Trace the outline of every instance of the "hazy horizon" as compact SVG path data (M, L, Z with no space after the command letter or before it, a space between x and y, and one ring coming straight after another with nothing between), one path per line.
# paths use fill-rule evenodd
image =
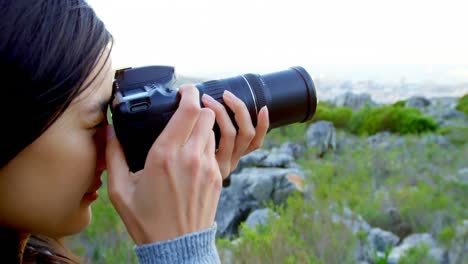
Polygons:
M468 82L468 36L466 32L468 3L464 1L428 1L414 0L374 1L370 0L340 1L291 0L287 2L271 0L200 0L196 1L182 0L145 0L123 1L89 0L115 38L113 56L114 68L148 65L174 65L179 75L200 78L221 78L248 72L267 73L298 65L305 67L313 77L319 79L336 79L356 81L373 80L385 82L432 82L448 84Z

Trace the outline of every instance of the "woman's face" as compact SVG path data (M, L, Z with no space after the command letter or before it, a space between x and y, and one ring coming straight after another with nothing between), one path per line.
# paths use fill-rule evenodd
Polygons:
M105 168L104 149L105 151L106 107L111 95L113 74L110 59L106 62L107 50L101 58L98 64L85 83L89 82L97 73L102 66L103 68L94 81L39 138L27 147L5 166L0 169L0 225L9 226L25 232L40 234L58 238L80 232L89 224L91 217L90 203L97 198L95 191L101 184L100 175Z

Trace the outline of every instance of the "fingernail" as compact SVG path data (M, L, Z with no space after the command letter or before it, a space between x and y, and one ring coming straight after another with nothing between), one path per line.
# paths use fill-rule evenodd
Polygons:
M224 96L225 94L229 99L234 100L236 99L236 96L234 94L227 90L225 90L224 92Z
M107 140L108 140L112 139L115 135L114 129L113 126L109 125L108 127L107 125L107 132L106 130L107 137L106 135Z
M207 94L203 94L202 99L207 101L209 103L214 103L216 102L214 98Z
M265 109L267 116L269 114L267 106L265 105L265 106L261 108L264 109Z

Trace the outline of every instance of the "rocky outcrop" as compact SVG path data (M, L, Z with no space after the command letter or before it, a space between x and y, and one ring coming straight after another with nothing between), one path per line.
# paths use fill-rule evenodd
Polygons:
M279 147L275 147L270 150L259 149L248 154L242 157L239 162L238 166L234 172L234 174L240 172L244 168L256 167L260 167L291 168L298 168L298 165L293 161L304 154L306 150L305 146L290 142L286 142Z
M238 233L238 228L241 222L245 221L251 212L265 207L264 202L272 201L276 204L284 204L289 195L295 191L306 192L303 180L303 174L300 170L292 168L246 168L238 173L231 175L231 184L228 188L224 188L221 193L216 216L216 221L218 225L217 237L232 237Z
M337 106L343 106L352 108L354 111L358 110L367 104L370 105L376 105L376 103L372 101L371 97L368 93L355 94L351 92L347 92L337 97L334 100L334 104Z
M332 122L326 121L318 121L309 126L306 133L307 146L313 149L321 156L326 152L330 150L336 150L336 134L334 126Z
M367 246L364 253L368 260L372 260L376 256L380 257L384 257L386 252L390 250L395 247L400 240L398 236L388 231L383 230L379 228L372 228L369 232L367 238Z
M420 108L421 112L426 115L432 117L440 126L459 125L466 125L466 118L464 113L457 110L456 108L457 102L457 98L451 97L444 97L442 98L436 98L430 99L430 104L424 108Z
M275 217L279 219L279 215L270 209L268 208L264 208L262 209L258 209L254 211L250 214L249 215L245 223L247 226L253 229L258 225L262 225L266 224L270 213L271 214Z
M430 105L431 103L429 100L424 97L416 96L408 99L405 103L405 107L407 107L416 108L421 110Z

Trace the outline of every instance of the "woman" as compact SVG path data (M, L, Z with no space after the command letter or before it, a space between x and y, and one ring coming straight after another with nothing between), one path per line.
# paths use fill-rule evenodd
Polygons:
M269 124L267 108L263 108L258 115L258 126L254 128L244 103L230 93L224 93L223 100L234 112L239 129L237 133L224 107L208 96L203 96L204 108L200 108L197 89L191 84L180 87L181 101L179 107L162 133L155 141L148 155L144 169L135 173L130 173L120 145L106 121L106 108L111 96L112 69L111 64L112 37L90 7L82 0L1 0L0 5L0 53L1 95L0 112L2 123L0 135L0 247L2 263L72 263L80 260L60 244L61 238L81 232L91 221L90 205L97 197L97 191L101 184L100 174L107 168L109 197L136 245L135 249L140 263L219 263L214 241L216 226L214 220L222 182L236 166L241 156L261 146ZM216 152L212 129L215 119L221 129L220 145Z

